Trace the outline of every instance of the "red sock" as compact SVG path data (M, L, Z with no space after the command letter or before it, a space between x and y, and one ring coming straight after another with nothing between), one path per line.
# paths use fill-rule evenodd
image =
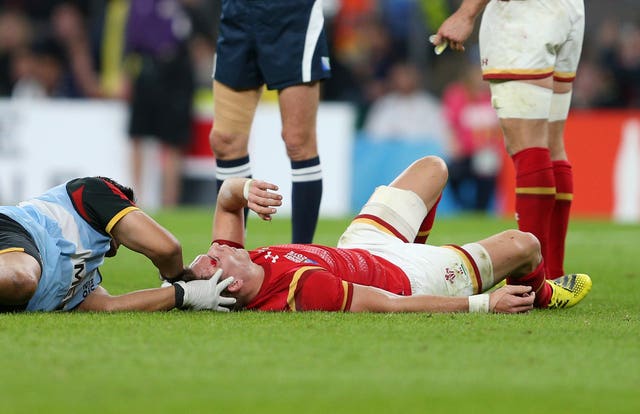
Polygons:
M571 165L568 161L564 160L553 161L553 169L555 178L556 190L556 199L550 222L549 237L547 249L544 253L548 271L547 275L551 280L564 275L563 263L565 252L565 242L570 215L570 210L573 197L573 177Z
M546 273L544 261L543 259L538 266L530 273L524 276L516 278L517 277L507 277L507 284L531 286L536 295L534 305L539 308L546 308L551 300L552 290L551 286L546 281Z
M436 214L437 207L441 199L442 195L440 195L429 212L428 213L421 224L417 235L414 240L414 243L426 243L434 222Z
M515 206L518 228L522 231L533 233L538 239L541 245L541 252L545 253L547 249L551 217L555 202L555 182L549 149L540 147L535 147L522 150L512 156L516 173L516 197Z

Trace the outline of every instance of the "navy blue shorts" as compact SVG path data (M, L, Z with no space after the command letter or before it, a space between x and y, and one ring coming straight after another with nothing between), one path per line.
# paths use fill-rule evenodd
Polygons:
M254 89L264 84L270 89L281 89L330 77L330 67L321 0L223 0L219 34L217 43L214 79L234 89Z

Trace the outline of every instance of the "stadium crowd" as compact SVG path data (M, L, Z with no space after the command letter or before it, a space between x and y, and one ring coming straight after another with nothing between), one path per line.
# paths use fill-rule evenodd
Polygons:
M434 54L427 38L458 5L458 0L324 0L323 5L330 51L332 76L321 85L321 101L350 102L357 110L356 129L365 132L362 136L369 137L366 126L373 124L371 109L382 106L385 101L399 102L420 99L441 107L449 122L448 149L452 159L466 159L472 149L451 139L456 133L449 97L451 87L464 78L469 66L477 63L477 32L469 40L466 53L445 52L441 57ZM0 98L29 98L130 99L133 92L129 75L136 71L136 60L124 45L128 7L131 0L3 0L0 5ZM632 0L605 2L585 0L588 21L581 61L574 86L571 108L640 108L640 10ZM213 60L222 0L180 0L189 18L188 46L196 89L194 101L210 95ZM417 67L418 73L409 97L398 91L398 66L408 67L407 74ZM410 117L401 126L412 130L409 122L422 122L420 117ZM274 99L274 94L264 93L262 100ZM395 117L404 120L408 114L403 112ZM407 105L386 105L393 110ZM403 130L399 128L398 133L388 135L402 136ZM393 113L385 115L387 119L394 119ZM203 105L196 102L196 109Z
M113 77L123 70L124 52L118 44L121 39L128 0L3 0L0 5L0 96L4 97L40 94L51 97L88 98L123 97ZM365 111L369 105L387 92L390 69L398 61L409 61L423 69L423 89L439 97L447 84L455 79L461 56L450 53L434 59L425 39L455 7L457 1L383 0L336 0L324 2L327 31L330 35L333 78L324 84L322 100L351 101ZM581 67L577 78L573 106L583 108L602 107L635 108L640 106L640 10L634 10L632 1L619 1L604 8L597 1L585 0L590 23L587 27ZM221 0L182 0L191 18L191 53L199 86L209 90L212 58L214 48Z

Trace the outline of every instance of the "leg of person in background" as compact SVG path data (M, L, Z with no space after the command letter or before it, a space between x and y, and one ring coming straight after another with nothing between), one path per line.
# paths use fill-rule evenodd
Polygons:
M292 180L292 243L312 243L318 219L320 204L323 190L321 165L317 147L316 122L319 99L319 82L292 86L279 91L279 103L282 121L282 135L291 164Z
M224 180L230 177L251 177L252 175L248 146L253 119L262 91L262 86L254 89L242 90L235 90L219 82L214 80L213 85L214 107L214 121L210 136L210 143L216 162L216 178L217 190L219 190ZM245 225L248 215L248 209L245 209Z
M131 148L131 155L130 161L132 176L132 187L139 193L143 193L142 188L143 183L142 178L144 168L144 164L143 162L144 158L143 147L144 147L142 138L137 136L130 136Z
M469 210L471 206L470 205L465 194L464 193L465 183L468 183L471 176L471 158L467 156L462 156L452 159L449 163L449 180L447 184L452 191L452 194L458 207L459 208L464 211Z
M518 227L521 231L533 233L542 245L542 252L547 252L551 218L555 203L555 181L548 140L548 120L553 92L553 77L538 80L497 82L491 81L492 100L498 114L505 139L506 150L513 160L516 176L516 203L515 208Z
M495 193L496 182L497 178L496 176L476 176L476 190L474 206L474 211L481 213L487 213L489 209Z
M557 278L564 274L565 241L570 217L570 210L573 197L573 176L571 164L568 160L564 144L564 129L569 110L571 98L572 82L555 82L554 83L554 94L552 100L549 122L549 145L555 179L556 191L555 203L551 218L548 249L544 252L550 278Z
M175 207L179 203L182 185L182 173L183 153L181 148L163 144L162 149L162 203L163 207Z

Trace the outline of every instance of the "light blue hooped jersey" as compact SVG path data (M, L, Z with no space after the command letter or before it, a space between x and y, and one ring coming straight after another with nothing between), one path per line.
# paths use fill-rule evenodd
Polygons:
M0 206L0 212L16 221L31 234L40 253L43 270L36 292L28 303L26 310L31 311L71 310L78 306L103 280L98 268L102 265L105 255L110 249L111 238L108 233L115 223L128 212L137 208L116 188L96 177L73 180L78 184L76 193L70 194L68 183L54 187L38 197L21 203L16 206ZM86 218L81 217L72 201L71 195L79 208ZM104 202L103 209L98 205L94 211L92 203L97 204ZM89 187L92 191L85 191Z

